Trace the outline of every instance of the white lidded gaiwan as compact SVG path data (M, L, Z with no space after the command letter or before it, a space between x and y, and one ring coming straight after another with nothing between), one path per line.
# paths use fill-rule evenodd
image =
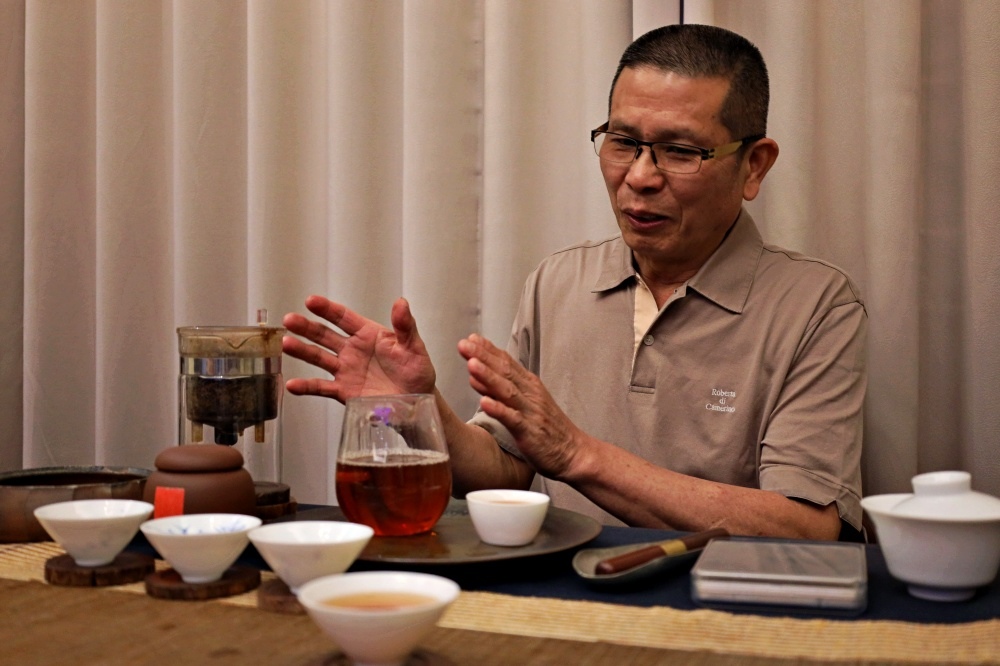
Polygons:
M1000 499L971 489L971 474L963 471L941 471L916 475L912 480L914 493L877 495L863 498L860 503L873 520L890 574L908 585L909 592L916 597L938 601L960 601L972 598L977 588L991 584L1000 568Z

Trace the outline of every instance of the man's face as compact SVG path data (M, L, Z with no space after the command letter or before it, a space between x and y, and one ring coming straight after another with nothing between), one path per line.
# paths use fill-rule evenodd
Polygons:
M691 174L669 173L656 168L648 146L634 162L624 165L600 161L601 168L624 241L632 249L644 277L685 279L695 272L715 250L738 215L743 198L744 169L737 154L703 161L699 172ZM720 78L688 78L669 72L644 67L638 69L626 68L621 72L612 96L608 130L646 141L665 141L712 148L740 138L731 136L720 121L720 111L729 87L728 81Z

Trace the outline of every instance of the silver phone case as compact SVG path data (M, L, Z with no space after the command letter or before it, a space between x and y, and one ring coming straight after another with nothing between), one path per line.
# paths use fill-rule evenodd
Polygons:
M847 543L733 538L725 540L713 540L705 548L691 570L692 597L696 603L711 607L760 607L767 608L784 607L859 613L867 606L867 568L864 545Z

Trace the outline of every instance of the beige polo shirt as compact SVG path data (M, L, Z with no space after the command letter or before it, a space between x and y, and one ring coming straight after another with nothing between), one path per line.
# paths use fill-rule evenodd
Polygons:
M636 275L631 252L620 237L572 246L545 259L526 281L508 349L528 369L537 374L566 413L584 431L674 471L729 484L769 490L822 505L836 502L842 519L860 530L862 408L866 386L866 312L858 290L846 274L825 262L765 244L749 214L744 210L725 240L696 275L656 313L636 346ZM553 505L584 513L606 524L623 524L567 485L538 476L535 486L552 495ZM516 442L502 425L480 412L470 421L487 429L505 449L517 455Z

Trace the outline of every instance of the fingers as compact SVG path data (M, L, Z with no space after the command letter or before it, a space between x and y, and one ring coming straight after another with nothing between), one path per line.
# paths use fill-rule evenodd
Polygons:
M468 360L474 357L479 358L485 363L497 363L504 357L509 357L509 355L495 346L491 341L477 334L472 334L460 341L458 346L460 354Z
M396 335L397 342L404 347L411 348L415 342L420 342L420 338L417 330L416 322L411 312L408 301L401 297L394 302L391 311L390 317L392 326Z
M311 341L336 353L340 353L346 342L346 337L334 331L320 322L308 319L301 315L294 313L286 314L282 323L288 331ZM283 341L283 346L289 341L296 341L290 336L284 336Z
M519 394L518 386L515 382L499 373L493 368L487 365L477 358L471 358L466 365L470 376L470 384L472 388L482 395L494 398L508 405L516 407Z
M297 378L286 381L286 389L291 393L295 395L313 395L341 400L338 384L334 381L315 378Z
M513 433L521 433L524 429L524 417L521 412L508 406L503 403L488 396L484 395L480 398L480 406L485 413L501 422Z
M312 320L297 313L287 313L283 319L283 324L288 331L305 338L339 354L346 343L347 338L357 332L370 321L347 308L324 297L312 294L306 299L305 304L308 310L344 331L348 335L343 335L318 321Z
M309 311L328 321L351 336L371 321L344 306L319 295L310 295L304 303Z
M339 358L334 354L318 346L307 344L296 338L286 335L282 340L282 346L283 352L293 357L320 368L332 374L336 374L340 366Z
M467 359L467 367L470 377L470 385L481 395L493 398L514 409L520 409L523 405L521 400L527 373L507 352L501 350L481 336L474 334L459 342L459 350L462 356Z

